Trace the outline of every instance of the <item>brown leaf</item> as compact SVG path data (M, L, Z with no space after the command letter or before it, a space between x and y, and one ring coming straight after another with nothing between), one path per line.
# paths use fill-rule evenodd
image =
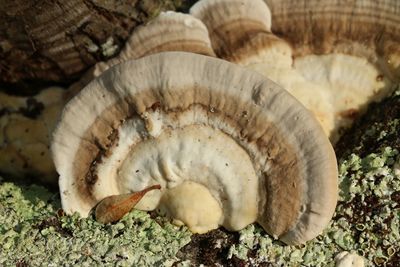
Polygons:
M106 224L106 223L115 222L122 218L123 216L135 207L135 206L147 192L157 189L161 189L161 185L153 185L141 191L127 194L117 195L110 196L105 198L98 203L95 212L96 221Z

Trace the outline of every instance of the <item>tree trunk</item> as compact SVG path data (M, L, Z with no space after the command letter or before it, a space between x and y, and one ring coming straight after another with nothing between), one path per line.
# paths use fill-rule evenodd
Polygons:
M85 70L99 61L108 59L118 53L134 27L146 21L157 14L162 10L173 10L181 6L186 1L176 0L124 0L120 1L110 0L0 0L0 52L0 82L3 88L7 85L16 93L34 93L33 87L36 82L41 86L45 83L68 83L78 78Z

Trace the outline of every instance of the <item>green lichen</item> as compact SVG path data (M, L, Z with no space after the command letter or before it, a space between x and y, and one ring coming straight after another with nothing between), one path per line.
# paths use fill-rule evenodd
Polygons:
M101 43L101 49L103 56L107 57L111 57L116 54L116 53L118 50L118 45L116 45L115 46L113 37L109 37L102 45Z
M60 207L58 194L54 194L39 186L17 186L11 183L2 183L0 190L0 265L9 266L22 261L36 267L45 262L57 266L63 264L88 266L95 265L109 266L113 265L122 266L134 265L147 266L168 266L180 261L176 256L177 252L190 241L191 234L184 228L179 228L170 224L161 218L151 219L149 214L139 211L133 211L116 224L103 225L90 218L83 219L76 214L71 216L57 215L57 211ZM367 266L384 265L400 250L400 205L392 196L400 190L400 156L398 151L389 147L384 147L380 150L362 157L352 153L339 163L339 200L334 219L321 235L301 246L287 246L267 235L260 226L252 224L239 232L239 242L231 246L227 255L228 258L236 257L248 261L254 265L264 262L268 262L275 266L334 266L334 256L343 251L353 251L365 257ZM177 266L191 266L190 261L183 261ZM248 259L249 254L253 254L252 259Z
M234 256L246 260L250 251L255 251L258 263L265 262L273 263L273 266L334 266L334 256L343 251L354 251L365 257L366 266L373 266L377 262L383 266L399 250L400 238L399 232L400 224L400 205L391 196L400 190L400 175L396 174L395 163L400 160L398 151L389 147L385 147L376 153L372 153L362 158L355 154L351 154L339 164L339 183L340 191L339 200L334 219L321 235L299 247L285 245L267 236L259 226L251 225L240 231L240 242L230 248L228 258Z
M176 256L177 252L190 241L191 234L184 228L179 228L170 224L161 218L151 219L149 214L139 211L133 211L116 224L103 225L90 218L83 219L76 214L71 216L57 215L57 211L60 207L58 194L54 194L39 186L19 187L11 183L2 183L0 187L0 230L0 265L10 266L21 260L34 266L45 262L57 265L64 264L119 266L137 265L144 266L168 266L180 261ZM254 265L264 262L268 262L275 266L335 266L334 257L342 251L354 251L366 258L366 266L383 265L399 252L400 234L400 204L391 196L400 190L400 156L398 151L389 147L384 147L380 150L361 157L353 153L339 163L339 200L334 219L321 235L301 246L288 246L268 236L260 226L253 224L239 232L239 242L231 246L227 255L228 258L236 257L248 261ZM183 261L177 266L191 266L190 261ZM50 218L58 223L46 225ZM253 254L252 259L248 259L249 254Z
M70 265L91 266L169 266L178 260L175 256L179 249L189 242L191 234L187 229L174 226L160 218L151 219L149 214L136 210L128 214L116 224L103 225L90 218L81 218L76 214L69 216L57 214L60 201L58 194L54 194L39 186L17 186L11 183L2 183L0 187L0 254L0 266L14 266L18 262L24 262L32 266L40 266L44 263L54 266Z

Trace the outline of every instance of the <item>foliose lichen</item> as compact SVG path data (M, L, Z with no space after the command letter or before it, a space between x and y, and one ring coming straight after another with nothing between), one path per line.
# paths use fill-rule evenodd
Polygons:
M12 183L2 183L0 187L0 254L0 266L13 266L17 263L23 262L32 266L40 266L44 263L49 266L75 265L87 266L170 266L179 260L175 256L179 249L189 242L191 233L185 227L176 227L161 218L150 218L149 214L145 212L134 210L117 223L104 225L97 222L92 218L81 218L77 213L69 216L63 214L59 207L60 200L58 194L54 194L39 186L17 186Z
M340 162L339 167L340 172L339 179L340 194L339 201L334 218L323 234L301 246L287 246L278 241L274 240L263 231L259 226L251 225L240 231L239 243L232 246L229 251L228 257L235 256L244 260L249 260L248 255L255 250L256 258L256 263L268 262L275 266L334 266L334 256L343 251L354 251L365 258L366 266L381 265L388 263L393 256L400 251L400 237L399 233L400 223L400 206L397 199L392 198L393 194L398 194L400 187L400 178L393 166L398 159L399 151L386 146L380 153L372 153L363 158L353 154Z
M155 264L161 266L169 266L176 262L180 262L179 266L191 266L190 261L182 261L176 257L178 251L190 241L191 233L185 228L179 228L170 224L161 218L150 218L149 214L136 210L128 214L119 223L103 225L90 218L83 219L76 214L68 216L56 212L60 207L58 194L54 194L39 186L17 186L11 183L2 183L0 187L0 220L4 223L0 224L0 265L13 265L20 260L34 266L45 262L55 266L62 264L97 265L114 265L121 266L132 265L151 266ZM322 235L302 246L287 246L267 235L260 226L253 224L239 232L239 241L231 246L227 254L228 259L234 256L255 266L266 262L274 266L335 266L334 256L343 251L354 251L365 258L366 266L397 266L389 264L400 252L400 192L400 158L399 151L390 147L385 147L378 151L361 157L353 153L339 162L339 185L340 189L339 200L334 219Z

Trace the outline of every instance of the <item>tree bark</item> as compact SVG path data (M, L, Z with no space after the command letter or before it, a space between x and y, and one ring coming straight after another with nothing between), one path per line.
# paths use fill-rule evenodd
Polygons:
M30 88L36 83L68 83L76 79L87 69L98 61L105 60L118 54L133 28L156 15L162 10L174 10L189 1L179 0L124 0L120 1L110 0L0 0L0 52L0 84L7 85L20 93Z

